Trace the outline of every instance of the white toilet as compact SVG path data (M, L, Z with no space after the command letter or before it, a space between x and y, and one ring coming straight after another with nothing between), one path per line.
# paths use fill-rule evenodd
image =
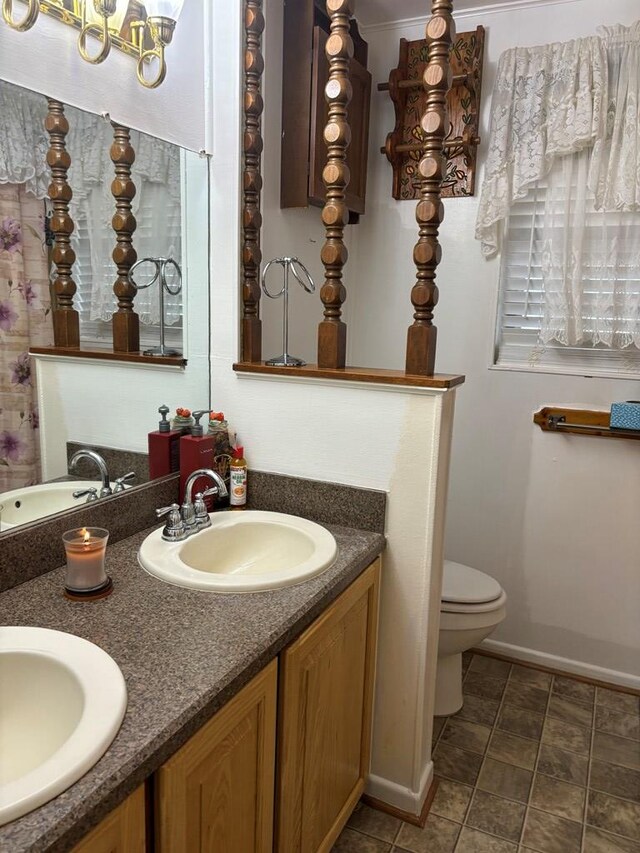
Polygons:
M462 653L472 648L488 637L505 617L507 595L496 580L477 570L461 564L444 560L435 703L435 716L447 716L456 712L462 707Z

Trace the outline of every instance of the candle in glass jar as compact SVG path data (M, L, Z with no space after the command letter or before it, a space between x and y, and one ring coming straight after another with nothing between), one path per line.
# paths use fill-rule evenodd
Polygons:
M100 528L84 528L65 532L63 538L67 560L67 568L65 586L70 591L87 591L99 589L109 581L104 568L106 547L109 534L107 530Z

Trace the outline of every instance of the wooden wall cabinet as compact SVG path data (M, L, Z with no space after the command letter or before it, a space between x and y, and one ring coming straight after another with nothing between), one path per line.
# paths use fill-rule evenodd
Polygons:
M154 798L145 817L145 788L141 786L73 849L72 853L277 853L324 853L331 849L362 793L369 764L377 631L380 564L379 558L290 646L255 677L158 770L153 780ZM145 819L155 827L145 840Z
M327 148L323 135L328 113L324 90L329 74L329 66L325 53L330 23L326 13L312 0L295 0L284 5L283 87L281 169L281 208L315 206L324 206L326 193L321 174L327 161ZM346 202L353 222L365 211L371 78L367 65L368 46L359 34L356 22L352 19L351 34L354 44L354 56L350 64L350 77L353 89L353 97L348 109L352 140L347 152L347 162L352 176L346 194Z
M318 853L330 850L362 794L369 765L377 631L380 560L377 560L281 656L281 671L278 728L278 760L276 838L276 853Z

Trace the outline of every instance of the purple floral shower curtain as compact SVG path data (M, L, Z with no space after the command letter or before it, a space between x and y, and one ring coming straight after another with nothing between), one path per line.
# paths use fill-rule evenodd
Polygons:
M0 184L0 492L38 482L40 476L37 401L35 379L28 352L30 346L53 345L47 250L44 239L44 203L27 192L22 185Z

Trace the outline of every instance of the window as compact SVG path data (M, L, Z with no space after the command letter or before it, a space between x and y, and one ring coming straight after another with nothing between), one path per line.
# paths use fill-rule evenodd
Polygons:
M588 151L560 159L546 178L531 188L525 197L514 202L504 225L501 262L497 338L494 362L496 366L587 375L612 375L637 379L640 370L640 212L595 211L592 193L587 189Z

